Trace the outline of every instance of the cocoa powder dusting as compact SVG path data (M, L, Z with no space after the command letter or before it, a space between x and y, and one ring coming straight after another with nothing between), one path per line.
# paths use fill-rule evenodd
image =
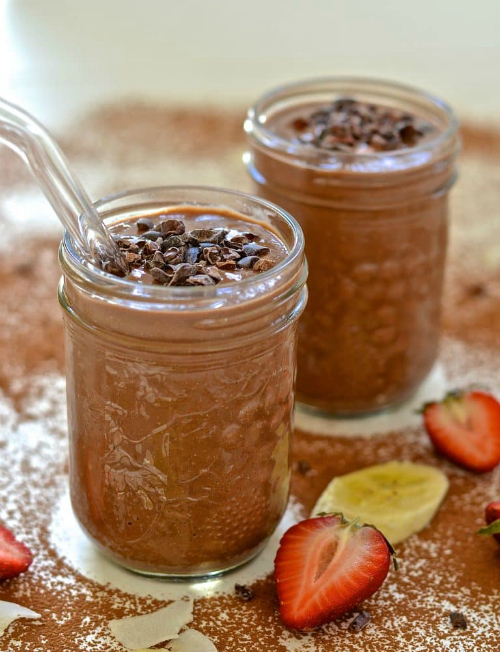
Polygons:
M110 635L105 624L113 618L144 613L166 605L162 600L130 594L85 578L61 557L51 544L51 522L56 505L67 486L67 459L63 365L62 315L57 304L57 228L41 236L35 226L37 210L29 212L35 217L23 221L22 200L29 195L42 214L47 214L45 203L9 151L1 150L0 161L0 224L14 234L2 253L3 268L0 295L0 520L31 548L36 558L28 573L0 584L0 599L12 601L41 613L41 622L18 620L0 640L3 652L123 651ZM500 564L496 542L473 535L482 524L485 504L500 497L500 470L479 476L457 468L434 454L421 426L370 438L313 436L298 431L295 438L292 494L303 508L304 517L332 476L395 458L423 462L442 468L451 480L450 492L430 527L397 546L401 569L391 573L379 592L347 616L308 635L289 631L280 624L274 583L271 574L247 586L254 598L244 602L233 590L230 594L195 600L193 627L210 637L220 652L329 652L333 649L374 652L385 650L424 652L431 649L496 652L499 638ZM240 129L243 112L174 110L139 105L104 108L64 135L63 147L95 197L126 189L169 182L224 185L246 190L249 185L239 161L245 143ZM500 223L497 212L500 199L500 129L488 141L469 124L461 164L461 179L452 195L452 232L447 281L441 360L451 386L481 383L500 396L498 329L500 321ZM369 626L355 633L349 626L361 611L371 614ZM466 613L467 630L451 627L449 613ZM19 220L11 207L19 203Z

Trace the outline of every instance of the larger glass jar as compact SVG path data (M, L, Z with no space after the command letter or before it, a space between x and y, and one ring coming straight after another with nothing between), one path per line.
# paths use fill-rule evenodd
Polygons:
M117 563L137 572L168 577L204 576L225 571L247 561L261 549L281 519L287 503L290 474L289 456L294 396L297 320L306 302L306 270L301 229L288 213L262 200L239 193L206 188L176 187L149 189L121 194L96 203L96 208L109 225L164 210L170 206L191 205L231 209L268 225L287 247L287 255L275 268L233 284L203 287L171 287L140 284L107 274L83 262L67 234L59 250L63 274L59 290L66 331L67 385L70 449L70 484L72 505L80 524L98 546Z
M359 79L330 78L283 86L263 96L249 111L245 126L250 150L244 157L257 194L291 211L303 228L310 271L308 282L309 301L299 327L297 399L307 406L331 413L352 414L371 412L403 401L415 391L429 373L437 357L440 323L440 311L448 227L448 193L456 178L456 159L459 147L456 119L448 106L439 99L412 88L396 84ZM347 97L411 113L432 125L435 135L415 147L364 154L326 150L283 137L276 125L285 116L331 104L334 99Z

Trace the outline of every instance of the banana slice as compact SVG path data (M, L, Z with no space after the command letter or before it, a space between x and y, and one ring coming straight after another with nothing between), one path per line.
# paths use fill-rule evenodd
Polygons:
M375 525L393 545L421 530L431 521L447 492L449 485L447 477L439 470L430 466L405 462L392 461L387 463L373 466L335 478L326 488L318 500L311 515L322 513L342 512L347 519L351 520L357 517L363 522Z

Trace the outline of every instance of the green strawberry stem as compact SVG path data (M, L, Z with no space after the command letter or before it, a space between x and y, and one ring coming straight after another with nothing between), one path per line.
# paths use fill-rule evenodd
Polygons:
M489 525L480 529L475 533L478 534L486 536L491 536L496 534L500 534L500 519L494 521Z

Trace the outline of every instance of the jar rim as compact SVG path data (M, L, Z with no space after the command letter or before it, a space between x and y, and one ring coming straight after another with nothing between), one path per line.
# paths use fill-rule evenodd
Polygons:
M207 195L207 202L190 202L200 206L213 207L222 206L220 202L209 202L209 195L225 196L249 202L267 209L285 221L290 228L293 235L293 242L286 255L277 265L270 269L237 282L220 285L192 287L176 286L172 287L150 284L142 284L112 274L100 269L84 259L77 245L69 233L65 230L59 249L59 262L64 273L77 282L82 281L98 287L102 293L141 302L142 300L158 303L177 301L185 302L191 299L202 299L213 300L237 293L247 293L251 296L253 291L300 261L304 251L304 237L300 225L287 211L268 201L240 191L210 186L186 185L174 185L170 186L154 186L129 190L104 197L92 204L98 212L118 200L138 198L144 196L163 192L196 193L203 193ZM178 203L191 205L187 200Z
M436 95L407 84L376 78L352 76L327 76L306 79L278 86L264 93L248 110L244 126L245 133L259 143L287 155L295 156L307 163L349 162L355 156L356 160L369 162L385 160L388 155L397 160L409 155L415 156L444 144L455 136L458 129L458 121L454 112L449 104ZM408 100L419 100L425 102L428 106L440 110L448 125L434 137L416 146L390 151L358 153L339 151L334 152L305 143L295 143L288 139L278 135L267 127L261 119L264 112L280 101L303 97L312 92L341 92L342 86L353 86L351 93L374 92L379 94L382 101L384 89L388 100L391 92L405 94Z

